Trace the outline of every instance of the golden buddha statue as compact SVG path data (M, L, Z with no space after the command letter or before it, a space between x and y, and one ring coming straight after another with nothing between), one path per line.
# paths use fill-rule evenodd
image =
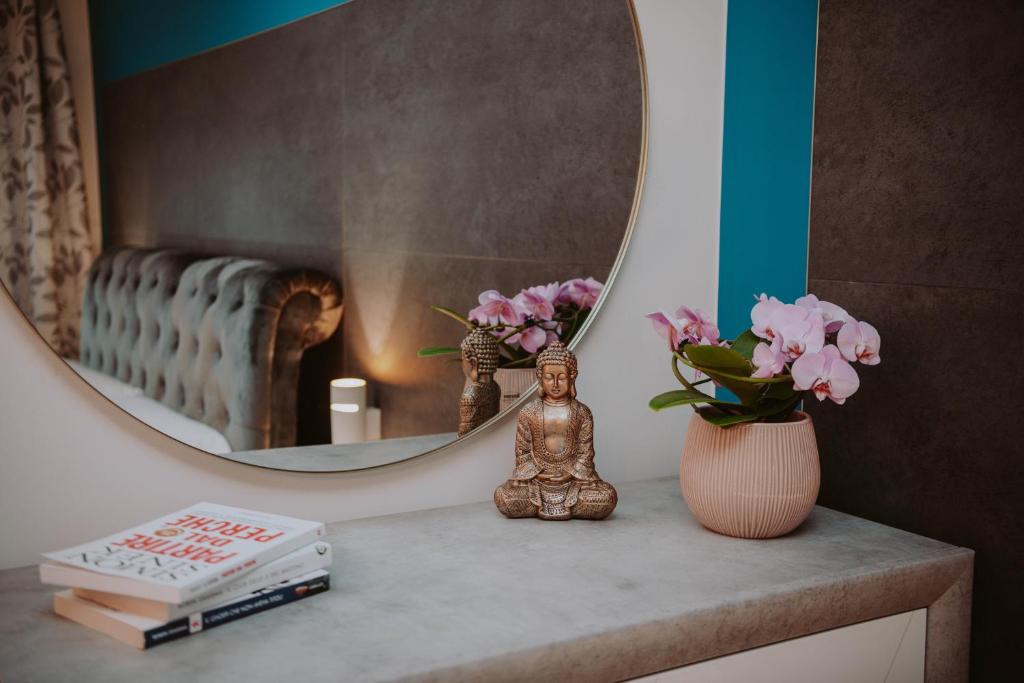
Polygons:
M617 504L617 493L613 487L599 478L594 466L593 419L590 409L576 399L575 379L578 373L576 356L560 342L555 341L537 357L537 371L540 397L527 404L519 413L515 447L515 467L511 478L494 491L494 501L500 512L509 518L536 517L547 520L588 519L602 519L611 514Z
M497 368L499 353L496 339L487 331L475 329L466 336L461 344L463 371L468 380L460 399L460 407L458 433L460 437L481 425L499 412L501 390L492 378Z

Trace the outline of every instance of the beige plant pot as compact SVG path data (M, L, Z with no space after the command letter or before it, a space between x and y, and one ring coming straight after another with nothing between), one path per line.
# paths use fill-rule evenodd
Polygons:
M792 420L785 423L763 423L741 424L725 429L712 425L696 414L692 416L683 448L680 471L681 490L687 505L701 524L717 533L744 538L771 538L789 533L805 520L817 499L820 482L819 458L812 420L805 412L795 412Z
M503 411L508 408L524 394L530 392L537 380L535 368L515 368L511 369L498 369L495 374L495 381L501 390L499 409Z

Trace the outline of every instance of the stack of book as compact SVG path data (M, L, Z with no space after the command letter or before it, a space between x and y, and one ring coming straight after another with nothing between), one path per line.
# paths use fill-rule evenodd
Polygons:
M330 588L331 547L322 540L324 524L209 503L201 503L137 527L84 545L44 554L47 561L40 565L41 582L71 587L54 595L54 608L57 614L142 649L150 647L323 592Z

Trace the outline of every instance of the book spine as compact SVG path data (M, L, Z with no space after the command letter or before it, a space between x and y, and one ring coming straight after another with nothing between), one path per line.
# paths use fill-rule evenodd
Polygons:
M267 563L277 559L295 550L319 540L324 536L325 528L322 523L314 528L293 537L279 544L269 547L254 555L226 565L221 572L202 581L192 585L176 587L176 598L172 601L179 604L201 596L224 582L233 581Z
M332 552L329 544L317 542L316 546L325 546L322 554L315 549L311 549L292 560L286 556L273 561L217 588L202 597L192 599L179 605L168 605L167 619L174 619L202 611L268 586L274 583L299 577L314 571L329 568L332 561Z
M217 626L312 596L330 589L330 575L325 575L277 589L253 594L250 598L214 608L193 617L183 617L144 632L144 647L148 648L187 636Z

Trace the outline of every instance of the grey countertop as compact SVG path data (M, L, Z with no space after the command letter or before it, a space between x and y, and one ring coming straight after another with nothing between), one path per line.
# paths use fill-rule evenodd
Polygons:
M0 678L4 681L230 681L469 680L619 680L815 632L922 607L929 608L928 680L957 680L965 664L973 552L819 507L793 535L762 541L733 539L704 530L688 513L674 477L619 485L620 505L612 517L602 522L550 522L504 519L490 502L339 523L328 527L335 558L330 592L141 652L52 614L52 587L39 584L35 567L0 572Z
M351 471L379 467L422 455L451 444L458 439L456 432L393 438L349 444L327 444L223 453L219 456L242 463L279 470L307 472L328 472Z

